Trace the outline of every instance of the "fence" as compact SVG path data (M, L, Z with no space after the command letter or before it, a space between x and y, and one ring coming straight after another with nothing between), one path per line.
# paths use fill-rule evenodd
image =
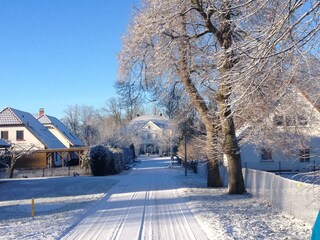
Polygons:
M42 177L61 176L73 176L73 174L87 175L91 175L91 170L89 169L85 169L81 168L78 166L71 166L69 167L50 168L36 169L15 169L14 172L14 178L22 178L26 177L30 178L37 177ZM10 174L10 170L8 169L0 169L0 179L3 178L9 178Z
M284 178L273 173L250 169L245 169L244 167L243 171L245 183L247 191L255 197L268 201L274 208L278 209L307 222L311 224L314 223L320 208L320 185L304 183ZM198 174L202 177L206 177L207 171L206 164L203 163L198 166ZM224 184L227 185L227 172L226 167L220 166L220 171Z
M250 169L243 169L246 188L249 193L256 197L264 199L271 203L272 206L311 224L313 224L316 218L320 208L320 186L315 184L310 184L296 181L284 178L273 173L266 172Z

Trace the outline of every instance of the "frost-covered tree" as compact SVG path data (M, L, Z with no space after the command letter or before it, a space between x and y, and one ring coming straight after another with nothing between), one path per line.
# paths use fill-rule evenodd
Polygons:
M17 161L20 159L26 159L36 151L39 150L39 147L33 144L29 145L21 144L12 144L12 145L9 149L4 152L1 152L0 159L0 165L10 169L10 173L8 177L13 178L16 165Z
M173 83L177 82L182 85L189 99L197 110L206 129L206 149L210 172L208 182L208 186L222 186L217 164L219 159L217 139L217 132L220 131L222 151L228 161L229 193L244 193L245 189L241 169L241 162L238 144L235 133L234 116L246 118L247 114L246 109L257 109L257 106L266 106L262 109L268 111L268 106L272 106L279 94L288 84L297 63L297 58L304 55L306 51L317 53L319 45L318 41L319 33L319 2L311 0L306 1L278 0L274 1L262 0L253 1L241 0L171 0L144 0L141 8L136 14L123 41L123 48L119 57L119 82L131 81L143 86L145 90L162 89L168 89ZM258 101L254 101L257 95L261 96ZM211 108L217 106L214 113ZM204 93L210 92L210 97ZM264 101L268 103L263 105Z
M64 116L62 120L71 131L83 141L85 145L90 146L96 144L100 141L99 126L100 126L101 118L99 111L92 106L82 105L75 105L71 106L68 106L68 108L64 110Z

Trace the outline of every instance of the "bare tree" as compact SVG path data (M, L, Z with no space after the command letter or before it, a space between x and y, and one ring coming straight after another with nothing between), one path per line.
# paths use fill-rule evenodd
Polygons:
M206 127L207 133L207 139L206 150L209 161L209 169L210 171L208 185L217 187L222 186L222 184L218 168L218 160L215 156L213 148L216 146L212 143L215 136L216 129L214 125L214 120L213 116L209 114L209 109L205 100L201 95L200 91L190 77L191 70L188 57L190 55L188 38L179 38L179 41L174 41L175 37L170 33L180 33L181 36L186 30L185 22L175 16L180 13L185 9L185 3L180 4L177 0L172 5L169 1L159 2L146 1L144 11L139 12L128 35L124 40L124 47L120 57L120 67L119 71L120 81L126 81L137 75L137 81L144 85L146 89L165 89L174 82L179 82L184 88L193 104L197 109ZM152 28L148 27L149 23L153 23ZM167 28L171 31L167 32ZM134 73L138 70L138 74Z
M144 112L143 107L144 100L144 95L142 91L139 90L141 90L140 85L136 85L130 81L125 81L127 82L117 82L115 85L118 95L120 96L118 101L120 108L123 112L122 117L125 121L129 121L133 119L137 114L141 114Z
M82 105L67 106L69 107L64 111L64 116L62 120L72 132L82 140L87 146L98 143L100 140L99 132L98 131L98 127L100 123L100 116L99 111L92 106Z
M39 148L35 145L26 145L12 144L12 146L7 150L1 153L0 160L0 164L10 169L10 173L9 177L13 179L16 164L19 159L27 158L28 157L37 150L39 150Z
M220 177L217 168L218 157L217 150L217 132L220 128L223 153L228 161L228 171L229 193L244 193L245 189L242 175L240 153L235 131L234 116L245 118L247 114L246 109L254 110L258 106L264 106L265 115L290 82L290 79L297 63L297 55L303 56L305 51L317 51L319 32L319 1L274 1L260 0L256 1L206 0L181 0L169 1L147 0L142 3L142 8L136 15L133 21L128 34L124 39L124 46L120 56L120 66L119 71L120 81L127 81L134 78L147 89L154 88L166 88L176 81L182 83L191 101L199 113L206 128L207 139L206 150L212 171L210 176L214 176L213 181L208 181L208 185L215 186L221 185ZM215 101L218 107L217 112L213 114L209 106L214 106L211 101ZM209 91L213 97L207 98L204 93ZM260 95L259 102L255 102L256 95ZM253 103L242 108L247 103Z
M62 120L66 125L75 135L79 137L80 135L80 127L81 123L80 118L80 106L78 105L74 105L72 106L68 106L67 109L64 110L64 116Z
M112 119L115 123L116 124L120 126L123 124L123 115L121 107L121 104L119 99L113 97L113 98L108 99L105 103L105 105L102 109L103 114L107 116L108 118Z

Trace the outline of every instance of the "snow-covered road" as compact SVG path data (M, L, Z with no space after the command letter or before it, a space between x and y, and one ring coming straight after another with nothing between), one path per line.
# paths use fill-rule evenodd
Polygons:
M146 158L139 162L130 174L124 175L122 180L108 191L106 195L78 221L63 233L62 239L168 239L207 239L206 235L197 222L187 206L184 198L180 197L178 190L181 186L181 182L176 180L176 170L168 168L169 163L168 159Z
M234 240L275 240L310 240L312 226L296 218L272 208L270 203L254 198L250 194L240 195L227 195L227 188L213 189L206 187L206 180L191 172L185 178L184 171L181 167L168 168L168 158L149 159L145 158L133 170L125 171L118 175L99 177L88 176L16 179L0 179L0 240L19 240L102 239L172 239L183 240L187 239ZM31 198L35 198L35 217L31 218Z

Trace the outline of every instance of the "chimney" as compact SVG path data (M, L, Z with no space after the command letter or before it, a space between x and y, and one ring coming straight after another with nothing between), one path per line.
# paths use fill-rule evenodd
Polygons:
M139 117L141 115L138 114L135 116Z
M162 113L160 113L160 117L162 117Z
M40 108L39 111L39 116L45 115L44 114L44 108Z

